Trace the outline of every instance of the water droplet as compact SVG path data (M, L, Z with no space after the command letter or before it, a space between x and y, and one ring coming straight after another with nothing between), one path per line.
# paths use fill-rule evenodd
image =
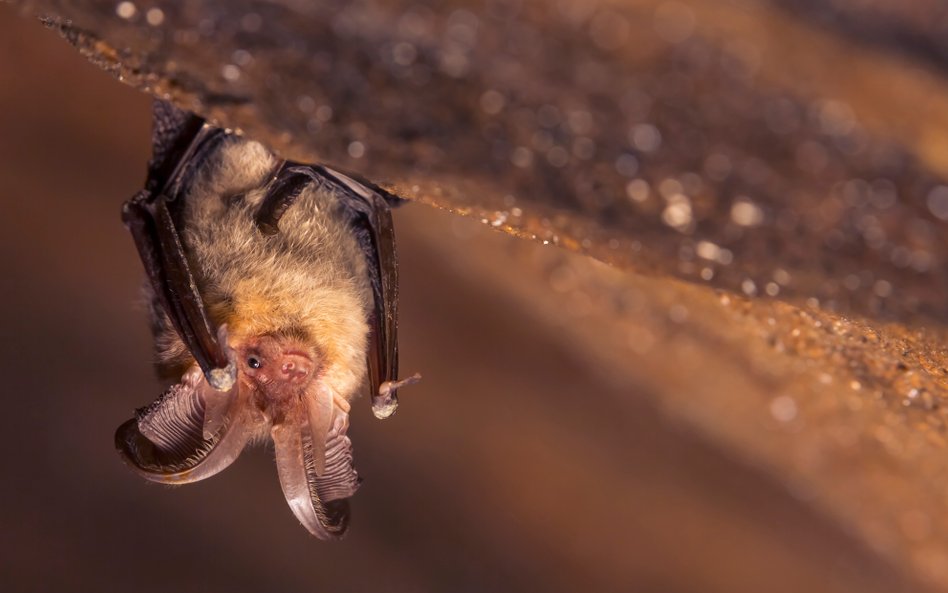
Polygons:
M221 69L221 74L224 79L232 82L237 80L240 76L240 69L236 65L232 64L225 64Z
M927 206L933 215L942 220L948 221L948 186L940 185L934 188L928 193L927 200Z
M772 417L778 421L786 423L792 421L797 417L798 411L797 406L793 398L786 396L778 396L771 401L769 406Z
M635 179L628 182L626 186L626 195L632 200L640 203L646 201L649 196L649 183L642 179Z
M892 293L892 284L885 280L879 280L875 282L873 288L873 292L878 296L882 298L888 298Z
M354 141L349 144L347 149L348 153L351 157L356 159L360 158L364 155L366 150L365 146L362 142Z
M165 22L165 13L159 8L149 8L145 15L145 22L154 27L161 25L161 23Z
M778 268L773 271L773 279L779 284L785 286L789 284L791 277L789 273L785 270L781 268Z
M760 225L763 220L763 212L760 207L755 204L748 198L741 196L732 205L730 215L733 222L741 226L751 227Z
M688 232L693 222L693 216L691 204L687 197L682 194L678 194L671 198L662 213L662 221L667 225L672 227L681 232Z
M232 58L233 62L239 66L244 67L249 65L253 60L253 56L249 51L242 49L236 49L232 54Z
M755 282L748 278L742 281L741 286L742 291L748 296L752 296L756 294L757 290Z
M510 158L511 162L517 167L524 168L531 166L533 159L533 153L529 150L531 149L521 146L513 150Z
M733 260L733 252L726 248L721 247L714 243L707 241L699 241L696 247L696 252L701 258L719 263L723 265L729 265Z
M458 9L451 13L447 21L446 37L453 42L461 45L467 48L473 47L476 43L477 30L479 26L479 18L471 12L463 9Z
M324 123L328 121L332 118L333 114L333 110L331 106L327 105L321 105L316 111L316 116L320 121Z
M297 98L297 105L300 110L305 113L310 113L316 108L316 104L312 97L307 95L303 95Z
M489 115L496 115L502 111L506 103L505 97L498 91L491 89L483 93L480 98L480 105L482 110Z
M159 8L150 8L146 13L145 17L148 24L155 27L160 26L164 22L165 16L163 11Z
M815 107L820 125L823 131L829 135L840 136L847 134L855 127L855 114L850 106L840 101L832 100L825 100L818 103Z
M137 8L134 3L128 1L124 1L117 4L115 11L119 17L127 20L133 18L137 12Z
M447 49L441 54L440 65L440 69L446 74L454 78L461 78L467 74L469 67L469 60L467 56L463 51L455 49Z
M553 166L559 168L563 167L568 164L570 159L569 154L566 149L560 146L554 146L546 154L547 161Z
M660 147L662 140L661 134L657 128L650 124L638 124L631 129L629 136L629 140L635 147L644 152L653 152Z

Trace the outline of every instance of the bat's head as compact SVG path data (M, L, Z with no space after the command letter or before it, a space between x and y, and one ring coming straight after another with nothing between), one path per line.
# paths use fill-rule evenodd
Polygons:
M311 389L313 380L317 382L320 368L318 354L312 346L295 337L280 335L266 335L248 338L232 346L237 361L238 375L243 383L254 395L254 403L272 419L284 416L287 408Z

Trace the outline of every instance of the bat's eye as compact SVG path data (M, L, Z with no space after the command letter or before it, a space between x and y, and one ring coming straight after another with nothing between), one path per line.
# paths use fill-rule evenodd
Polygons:
M262 365L261 361L256 357L251 356L247 359L247 363L250 368L257 369L261 367Z

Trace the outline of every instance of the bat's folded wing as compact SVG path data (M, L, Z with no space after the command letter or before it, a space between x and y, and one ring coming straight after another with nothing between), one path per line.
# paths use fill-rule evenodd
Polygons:
M239 413L242 408L235 399L241 396L236 386L231 392L218 392L209 386L200 370L195 368L185 374L181 382L170 387L151 405L136 412L136 417L121 425L115 435L116 447L126 462L142 476L152 481L177 484L197 481L211 476L226 468L238 457L250 438L250 431L247 420Z

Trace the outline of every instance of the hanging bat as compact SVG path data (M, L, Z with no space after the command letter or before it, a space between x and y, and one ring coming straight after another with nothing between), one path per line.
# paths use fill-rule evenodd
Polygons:
M398 388L420 377L397 381L397 266L391 209L400 199L375 186L325 167L281 160L260 144L211 125L198 117L159 100L155 105L153 147L145 188L124 205L123 219L132 234L148 277L146 284L159 376L177 382L118 429L114 441L124 460L143 477L159 483L184 484L210 477L230 465L250 441L272 438L281 488L294 515L314 535L327 540L344 534L349 522L348 500L360 486L347 433L350 402L367 379L374 415L383 419L395 412Z

